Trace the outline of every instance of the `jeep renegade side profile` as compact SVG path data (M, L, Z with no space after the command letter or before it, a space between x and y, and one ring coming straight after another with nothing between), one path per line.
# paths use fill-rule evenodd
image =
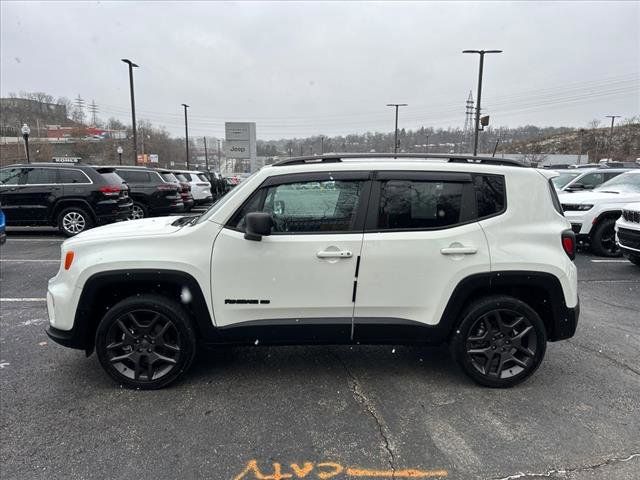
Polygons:
M62 243L60 271L49 282L47 300L50 324L46 333L61 345L96 352L103 367L116 381L130 387L154 389L168 385L188 369L199 346L229 344L449 344L454 358L468 376L482 385L505 388L528 378L542 362L547 342L569 338L575 333L579 311L576 268L572 262L576 238L563 214L550 178L555 174L521 166L513 161L481 158L402 154L393 159L387 154L336 154L319 157L294 158L263 168L226 195L201 216L142 219L90 230Z

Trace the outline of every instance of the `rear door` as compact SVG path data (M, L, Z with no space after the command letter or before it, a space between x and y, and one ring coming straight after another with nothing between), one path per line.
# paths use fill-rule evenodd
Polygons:
M212 294L217 327L231 335L235 330L245 337L247 329L254 332L258 341L268 335L270 342L281 343L296 342L348 342L351 336L353 308L353 281L362 243L365 210L369 192L368 172L320 173L270 177L233 216L215 240L212 262ZM272 234L257 241L244 239L244 216L251 211L265 211L272 214L274 222Z
M426 329L421 327L437 324L450 297L458 282L468 276L489 271L490 261L487 241L478 222L478 206L475 183L483 181L465 173L431 172L379 172L372 191L363 243L361 262L357 278L357 288L354 316L354 341L370 342L423 341Z

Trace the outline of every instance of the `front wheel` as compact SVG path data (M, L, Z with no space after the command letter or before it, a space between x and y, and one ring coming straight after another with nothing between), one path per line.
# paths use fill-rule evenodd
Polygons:
M493 296L476 301L466 311L451 340L450 346L455 360L469 377L481 385L492 387L509 387L519 384L533 374L540 364L544 356L547 340L545 327L538 314L525 303L515 298L506 296Z
M188 315L179 304L156 295L139 295L123 300L108 310L97 328L95 343L97 355L102 366L111 377L119 383L132 388L147 389L156 389L164 387L178 379L191 366L196 350L196 337Z
M606 218L597 224L591 239L591 246L594 253L600 256L607 257L620 257L622 253L615 240L615 227L616 219L610 218Z

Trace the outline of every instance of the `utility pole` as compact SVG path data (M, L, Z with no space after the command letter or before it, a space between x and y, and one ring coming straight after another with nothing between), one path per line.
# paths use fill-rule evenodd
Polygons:
M320 137L321 141L321 155L324 154L324 136L321 135Z
M97 117L98 107L95 102L95 100L92 100L92 102L89 106L88 108L91 113L92 117L92 125L95 127L97 123Z
M189 147L188 126L187 113L187 109L189 105L183 103L182 106L184 107L185 129L185 136L186 158L186 169L189 170Z
M130 89L131 108L132 120L133 146L133 158L134 160L133 165L137 165L137 131L135 109L134 87L133 76L133 67L138 68L139 66L128 59L121 59L124 63L128 64L129 71Z
M207 149L207 141L206 137L207 136L203 137L204 143L205 158L205 162L207 173L209 170L208 154Z
M398 111L399 107L404 106L408 106L408 104L386 104L386 106L395 107L395 128L394 133L395 131L394 138L394 154L397 154L398 149L399 145L398 140Z
M610 136L609 139L609 161L612 161L613 147L613 140L614 126L615 118L620 118L620 115L607 115L605 117L607 118L611 118Z
M478 80L477 101L476 108L474 136L474 142L473 155L477 156L478 140L480 121L481 103L482 83L483 73L484 55L488 53L502 53L502 50L465 50L461 53L476 53L480 55L479 71Z

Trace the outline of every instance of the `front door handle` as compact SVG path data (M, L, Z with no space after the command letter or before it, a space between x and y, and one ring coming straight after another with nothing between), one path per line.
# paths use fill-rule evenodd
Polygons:
M466 255L473 254L477 253L477 248L473 247L461 246L453 246L451 247L447 247L440 250L441 254L446 255L462 255L460 254Z
M345 250L328 250L324 251L320 251L315 255L319 258L351 258L353 255L351 251Z

